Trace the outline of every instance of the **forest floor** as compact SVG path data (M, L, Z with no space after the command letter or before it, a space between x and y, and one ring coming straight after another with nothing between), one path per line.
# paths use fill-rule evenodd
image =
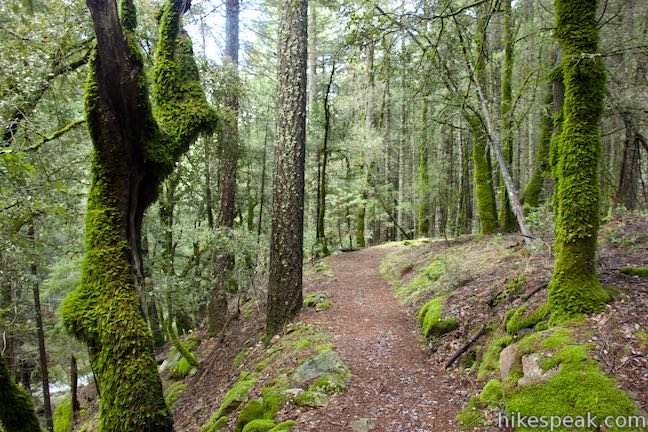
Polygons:
M396 298L392 289L378 273L380 262L395 248L382 247L341 254L327 260L336 278L322 286L308 282L305 290L323 289L335 305L324 314L306 308L299 318L315 325L332 334L332 341L345 364L350 368L353 378L346 393L335 396L328 407L318 410L308 410L296 417L300 427L310 431L333 432L361 430L363 424L372 425L376 431L406 432L441 431L455 430L454 417L463 402L446 376L439 374L428 366L429 353L423 350L416 320L409 315L406 309Z
M455 432L461 430L505 432L494 424L503 406L478 407L474 423L460 425L456 415L480 392L489 378L499 377L499 368L482 370L488 364L486 352L496 338L508 332L506 325L513 309L536 310L547 302L546 284L550 280L553 260L549 237L527 249L516 234L446 240L404 241L335 255L304 266L304 297L321 293L330 304L322 310L306 306L284 332L267 343L261 342L264 334L264 289L247 293L249 299L223 336L209 338L204 329L182 338L200 358L200 369L181 378L172 378L164 364L178 355L169 343L157 356L168 402L174 413L175 431L184 432L241 431L236 426L249 401L264 401L268 391L279 389L293 395L272 417L274 421L296 420L295 432ZM614 293L615 300L604 311L572 324L570 344L587 344L590 357L635 403L640 413L648 412L648 277L627 276L618 270L624 267L645 267L648 247L648 216L629 216L609 221L600 228L597 270L602 285ZM344 389L328 392L322 404L299 404L295 394L311 392L315 379L295 380L300 369L324 358L343 362ZM421 306L436 296L444 297L443 317L456 317L460 326L445 334L429 339L423 338L417 316ZM94 431L99 417L94 386L86 386L80 395L85 414L77 423L74 431ZM252 386L227 413L226 423L216 428L207 427L241 380L253 380ZM447 369L445 363L484 326L489 330ZM509 333L514 342L535 332L528 327Z

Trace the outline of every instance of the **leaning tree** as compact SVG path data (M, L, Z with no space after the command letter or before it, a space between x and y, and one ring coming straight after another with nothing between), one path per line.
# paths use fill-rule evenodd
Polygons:
M66 328L89 346L91 364L99 379L100 389L101 430L118 432L172 431L172 419L163 397L162 387L152 349L152 337L146 322L142 294L141 228L144 212L156 199L156 192L162 180L172 172L177 161L201 132L212 132L215 122L215 112L208 104L201 86L190 39L182 27L182 16L189 8L189 0L165 0L159 22L159 36L151 78L151 99L142 56L136 40L137 15L131 0L86 0L96 31L96 45L90 60L85 95L87 122L93 145L91 164L92 179L88 198L85 233L86 254L83 266L81 285L64 302L62 314Z

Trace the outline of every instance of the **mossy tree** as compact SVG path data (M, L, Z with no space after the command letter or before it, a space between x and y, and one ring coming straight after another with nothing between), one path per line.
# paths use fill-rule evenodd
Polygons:
M31 397L23 388L16 385L12 377L4 357L0 356L0 424L6 432L39 432L41 431L38 419L35 414L33 404Z
M156 363L152 353L152 337L144 316L141 294L141 231L144 212L155 200L158 186L173 170L176 162L201 132L212 132L215 122L214 110L207 104L200 82L190 40L181 25L182 15L188 8L188 0L169 0L164 3L160 20L160 28L151 80L153 105L149 100L149 91L142 57L135 39L137 20L135 7L131 0L94 0L87 0L96 32L96 45L91 58L85 94L87 121L93 144L91 163L92 176L86 215L86 255L83 266L81 284L64 302L62 312L65 327L89 346L91 366L98 376L101 392L100 408L101 416L100 429L105 432L156 432L173 430L172 420L164 400Z
M473 141L473 153L474 175L477 208L479 216L481 233L485 235L491 234L498 229L498 218L495 195L492 182L492 169L488 149L488 134L487 127L479 116L475 113L466 115ZM490 2L485 2L480 8L480 15L477 22L477 31L475 35L477 46L477 57L474 70L476 83L480 86L481 95L486 99L487 81L487 54L488 44L486 38L486 33L489 16Z
M502 127L502 152L506 162L511 166L513 161L513 116L512 89L513 69L513 45L511 0L503 0L502 4L503 12L503 40L504 54L502 66L501 83L501 104L500 108ZM515 217L513 213L508 195L506 192L506 185L502 175L500 175L500 188L501 192L499 216L499 223L503 231L508 232L512 232L515 228Z
M603 308L607 297L597 278L595 264L597 233L599 225L599 198L598 165L600 157L600 138L599 125L605 93L605 71L601 56L597 53L598 37L596 0L555 0L556 22L555 32L562 50L562 70L565 89L561 137L555 155L557 184L556 189L556 258L552 280L549 286L549 301L553 312L552 321L557 322L579 314L596 312Z
M421 101L421 129L419 141L418 168L418 181L417 185L418 201L418 232L419 236L426 237L430 235L430 220L429 215L430 207L429 203L430 199L430 189L428 167L429 156L428 152L427 131L428 101L427 97L423 97Z
M284 0L280 6L281 14L279 25L277 79L277 142L275 152L271 245L270 253L266 333L270 337L282 330L283 325L299 311L303 303L302 282L304 194L306 96L307 34L307 0Z

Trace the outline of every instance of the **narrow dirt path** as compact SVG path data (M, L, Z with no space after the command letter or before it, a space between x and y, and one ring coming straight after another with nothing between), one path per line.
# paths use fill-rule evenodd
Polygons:
M422 350L416 323L394 297L392 289L383 281L378 272L379 262L394 249L372 248L331 258L327 262L332 268L336 279L322 286L306 286L306 290L324 289L335 304L331 310L319 313L307 309L300 318L332 333L337 352L352 371L353 377L345 394L334 396L329 406L322 409L303 412L298 420L299 424L307 427L309 431L328 432L361 431L410 432L447 432L456 430L454 416L460 403L446 380L425 364L430 353ZM357 427L370 418L373 429Z

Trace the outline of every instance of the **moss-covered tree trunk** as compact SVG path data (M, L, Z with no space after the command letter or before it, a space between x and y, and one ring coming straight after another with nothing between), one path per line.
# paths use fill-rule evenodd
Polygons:
M492 182L491 168L487 152L488 138L485 130L479 118L475 116L469 119L471 134L473 141L473 152L474 176L477 208L480 224L480 232L485 235L494 233L498 228L498 218L496 206L496 200Z
M223 116L223 120L219 126L219 183L220 201L217 227L230 231L234 224L236 205L236 196L239 137L238 129L239 93L239 78L238 74L239 58L239 0L226 0L226 28L225 55L226 83L225 107ZM222 331L227 321L228 309L228 291L236 289L236 281L231 278L235 262L235 257L230 251L222 252L217 251L213 257L213 275L214 285L211 295L209 311L209 328L210 334L214 335Z
M41 431L38 419L35 414L32 400L30 395L22 388L17 386L12 377L4 357L0 355L0 423L6 432L39 432Z
M513 161L513 123L512 100L513 54L511 0L503 0L503 37L504 55L502 67L501 92L501 104L500 108L502 127L502 152L506 162L510 166ZM499 214L499 223L502 230L506 232L512 232L515 228L515 219L506 189L506 183L501 175L500 180L501 202Z
M597 4L597 0L555 0L556 20L556 34L562 49L562 67L565 95L563 108L564 118L557 154L557 179L556 200L558 204L556 216L556 258L553 275L549 288L549 301L553 311L552 321L557 322L575 315L594 312L603 309L607 296L597 278L595 264L597 233L599 225L599 199L598 166L600 155L599 123L605 94L605 71L601 57L598 53Z
M476 194L476 201L480 224L480 232L485 235L491 234L498 229L498 218L495 195L492 180L491 165L487 150L488 146L488 138L487 127L476 114L469 114L467 119L473 140L473 152L474 178ZM478 52L475 67L475 81L481 93L481 97L486 98L487 85L486 54L488 47L488 43L486 39L486 32L490 5L488 1L480 7L480 15L477 22L477 31L475 36Z
M135 40L136 12L132 1L122 0L118 6L116 0L87 0L94 24L97 42L90 64L85 94L85 105L89 130L93 143L91 162L91 182L86 215L86 252L80 287L65 300L62 313L65 326L77 337L88 344L91 364L100 384L100 430L104 432L161 432L173 430L172 420L162 394L162 387L152 349L152 337L143 314L140 286L142 272L141 249L141 231L144 212L155 201L158 185L173 170L175 163L200 132L213 130L214 112L206 102L194 60L190 39L181 27L181 17L188 5L182 0L165 1L160 20L160 30L152 80L154 106L150 106L142 56Z
M419 140L418 169L418 182L417 186L418 200L417 206L418 208L418 232L419 236L426 237L430 235L430 223L429 219L430 205L430 199L428 165L427 121L428 105L428 101L427 97L423 97L421 103L421 130Z
M271 246L270 254L266 334L271 336L281 331L283 325L299 311L303 303L302 284L304 191L305 135L306 101L307 18L307 0L284 0L281 6L280 29L278 41L277 90L277 142L275 154Z
M467 234L471 232L473 215L472 200L470 170L471 150L469 146L469 141L465 139L462 132L461 141L461 175L459 191L459 209L456 230L456 234Z

